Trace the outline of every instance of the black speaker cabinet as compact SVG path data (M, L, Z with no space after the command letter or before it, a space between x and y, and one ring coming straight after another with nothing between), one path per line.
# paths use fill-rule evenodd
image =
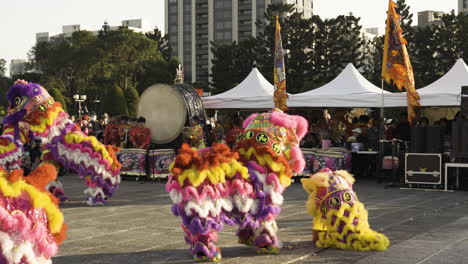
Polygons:
M426 152L426 128L424 127L412 127L411 130L411 152L418 153L422 153Z
M411 184L432 184L437 185L442 183L442 161L441 154L421 153L406 153L405 160L405 182Z
M442 143L442 138L441 127L437 126L428 126L430 127L426 127L425 140L425 152L428 153L441 153L443 152Z
M451 156L454 157L461 157L468 158L468 119L461 117L457 118L459 119L453 121L452 126L452 151Z
M468 86L462 86L461 93L461 114L465 116L468 116Z

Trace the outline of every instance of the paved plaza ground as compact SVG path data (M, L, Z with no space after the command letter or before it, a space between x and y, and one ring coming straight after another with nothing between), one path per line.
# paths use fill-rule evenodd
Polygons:
M468 192L445 192L401 189L395 188L385 189L373 180L358 180L354 188L360 199L368 208L371 227L386 234L391 241L391 247L386 252L362 252L315 248L311 241L311 218L306 212L305 203L307 196L298 182L286 189L283 210L278 220L279 234L284 247L279 255L257 255L254 249L236 243L235 228L227 227L220 235L218 245L222 250L223 263L259 264L264 263L344 263L377 264L392 263L404 264L468 263ZM164 183L143 183L132 181L123 181L117 193L106 206L89 207L84 204L84 184L75 174L61 177L67 194L73 199L62 206L69 229L68 238L60 247L59 255L53 261L57 264L97 263L128 264L191 263L192 258L183 239L183 233L179 226L181 220L173 216L170 210L171 202L164 189Z

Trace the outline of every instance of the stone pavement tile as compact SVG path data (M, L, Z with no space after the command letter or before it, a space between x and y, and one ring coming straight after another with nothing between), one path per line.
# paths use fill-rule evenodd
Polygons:
M353 263L358 264L416 264L419 262L418 261L412 258L394 257L382 257L372 256L360 260L356 262Z

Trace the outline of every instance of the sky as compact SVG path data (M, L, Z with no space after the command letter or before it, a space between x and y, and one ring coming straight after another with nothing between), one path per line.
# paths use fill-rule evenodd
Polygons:
M24 0L18 1L0 0L1 5L0 14L1 21L0 26L0 57L6 60L8 65L11 59L27 59L27 53L35 43L35 33L40 32L49 32L54 35L60 33L63 25L79 24L87 26L91 29L99 29L106 19L111 26L121 24L120 20L142 18L149 24L150 29L156 26L164 32L164 0L82 0L78 1L62 0ZM319 15L323 18L328 18L351 12L356 16L360 16L363 27L379 27L383 31L388 0L314 0L314 13ZM411 6L411 11L415 14L413 20L417 23L417 12L431 10L448 12L453 9L457 11L457 0L406 0L407 4Z

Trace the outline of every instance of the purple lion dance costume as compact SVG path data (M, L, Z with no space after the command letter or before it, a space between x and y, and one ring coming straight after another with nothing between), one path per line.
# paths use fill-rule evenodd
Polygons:
M9 90L7 95L9 103L8 113L3 122L5 128L0 138L0 165L8 170L17 169L21 163L21 156L24 151L23 146L35 138L41 139L42 154L40 167L46 164L54 165L57 169L61 166L73 169L85 180L88 187L85 191L88 197L88 204L104 203L106 199L112 195L120 182L120 164L117 160L114 149L110 146L104 146L94 137L85 135L68 117L59 103L55 101L43 87L38 84L18 80ZM66 199L59 181L50 183L49 190L62 201Z
M186 232L185 240L190 246L190 250L196 261L220 261L222 252L214 244L217 239L217 233L223 229L224 224L240 226L237 232L239 243L257 247L257 253L279 253L280 243L276 233L278 229L275 220L280 213L283 200L282 192L290 185L293 171L302 172L305 162L298 144L307 131L307 122L303 117L284 114L281 110L275 109L267 113L251 115L243 124L244 132L239 136L235 151L231 151L226 145L216 144L212 147L197 151L184 144L171 168L171 173L166 188L174 204L172 208L173 213L182 219L182 229Z

